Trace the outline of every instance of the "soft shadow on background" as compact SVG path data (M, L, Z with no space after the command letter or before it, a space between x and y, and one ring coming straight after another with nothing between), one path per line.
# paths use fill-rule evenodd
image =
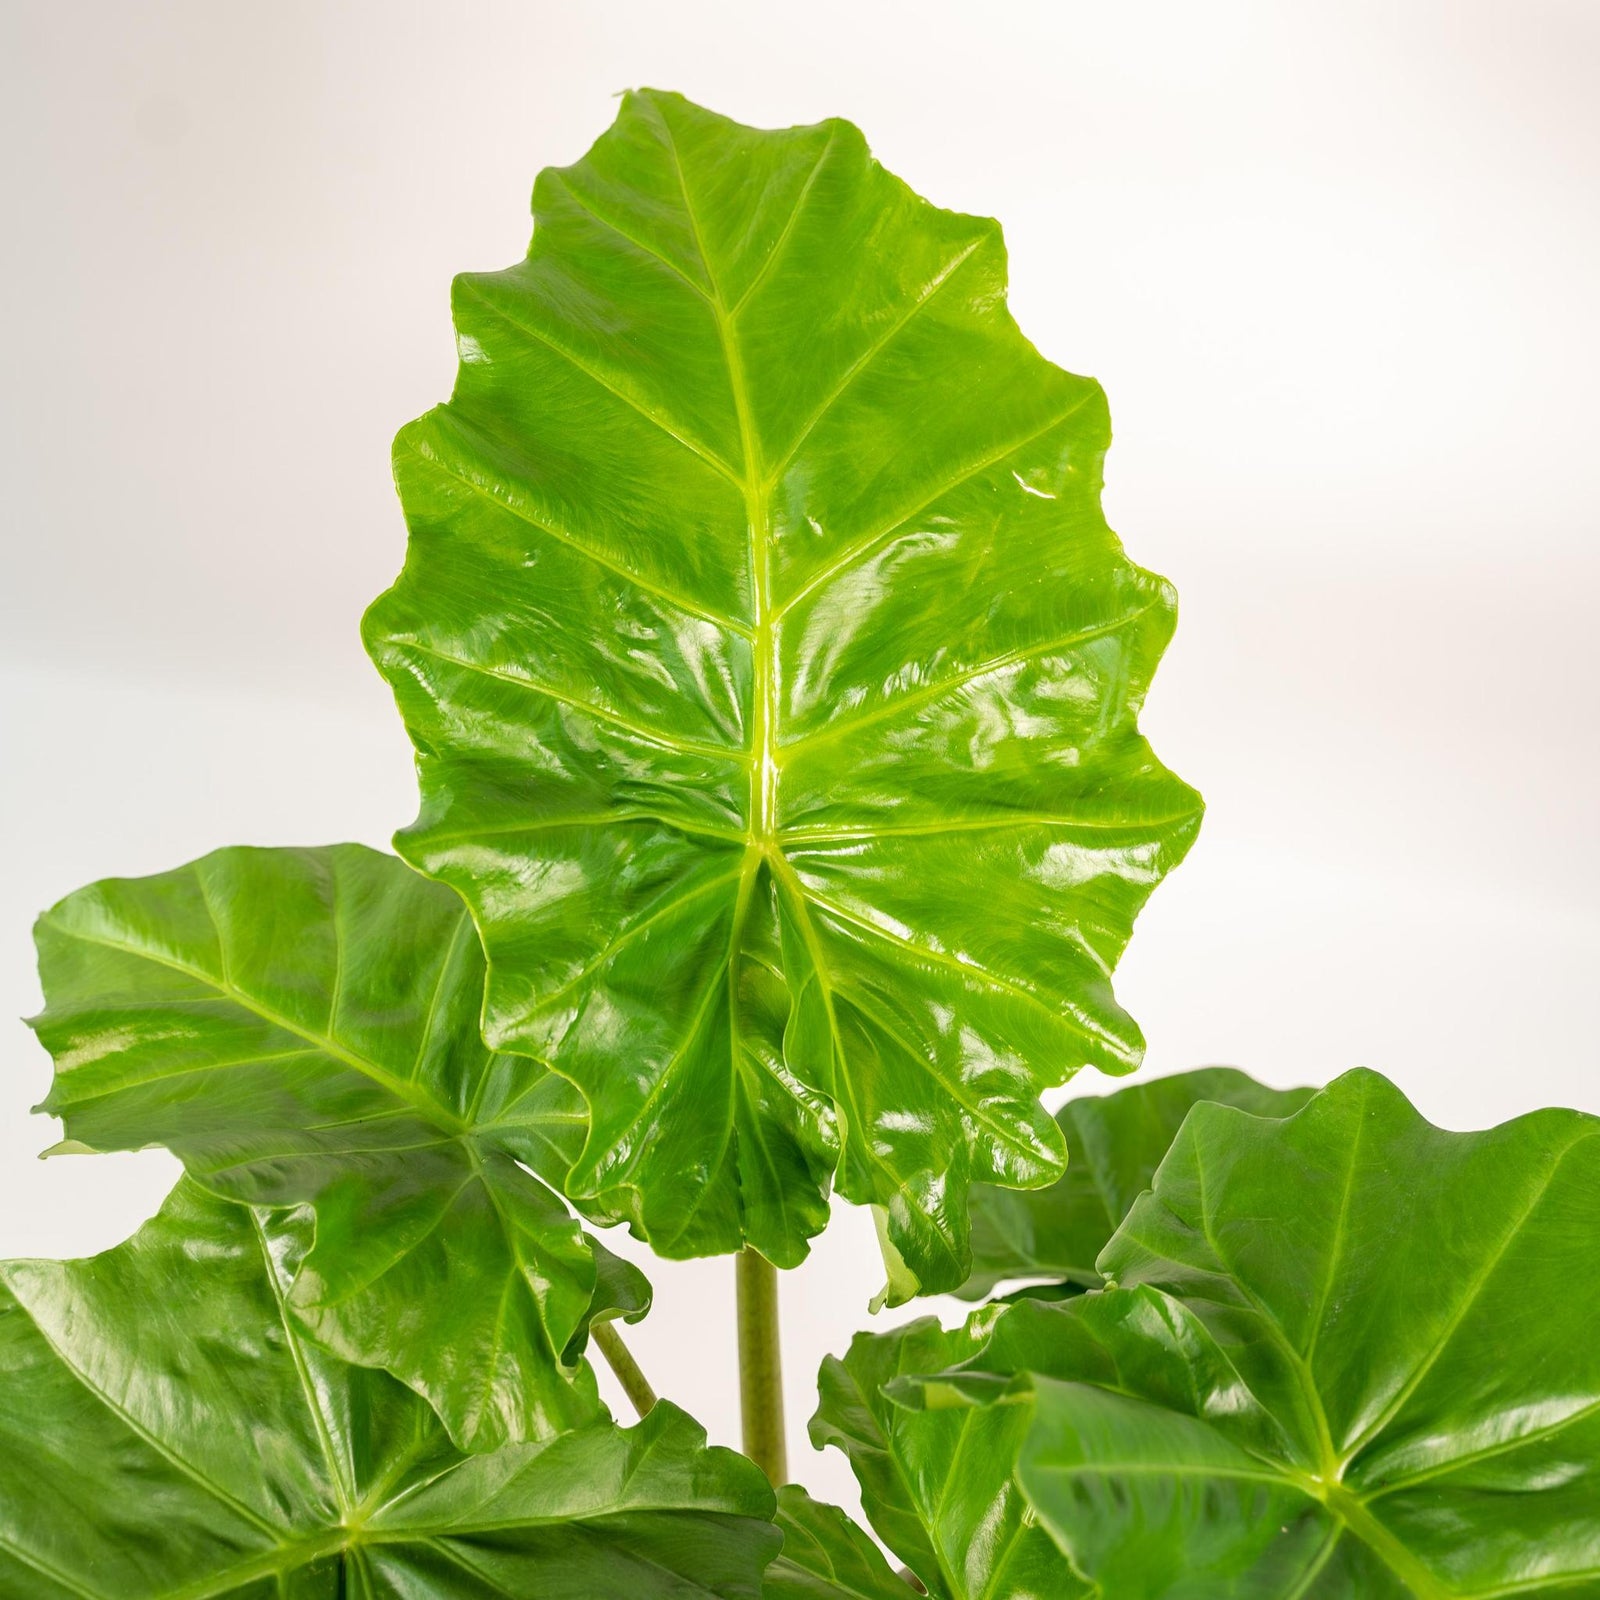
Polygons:
M390 434L450 388L449 277L521 256L535 170L575 159L611 120L615 91L649 82L763 126L850 116L884 162L937 204L999 216L1012 250L1015 313L1048 357L1106 383L1117 428L1106 505L1134 557L1176 580L1184 614L1145 719L1158 751L1210 800L1201 843L1142 918L1118 990L1148 1032L1152 1074L1226 1060L1272 1083L1320 1082L1357 1063L1385 1071L1437 1122L1467 1129L1549 1102L1600 1111L1597 1059L1600 499L1595 440L1600 427L1600 10L1585 0L1390 6L806 4L411 5L7 4L0 11L0 143L4 156L0 737L3 741L0 1014L37 1009L28 927L37 911L89 879L161 871L225 843L384 842L415 810L408 745L355 633L360 610L398 571L405 537L386 466ZM47 1087L48 1061L21 1025L5 1024L0 1103L0 1255L82 1254L116 1242L154 1210L177 1170L164 1154L34 1162L54 1126L25 1112ZM658 1309L633 1338L651 1378L729 1443L737 1437L730 1261L653 1267ZM785 1285L790 1429L802 1433L820 1356L843 1348L882 1276L869 1221L849 1208ZM855 1504L843 1458L814 1457L795 1439L792 1469L816 1491Z

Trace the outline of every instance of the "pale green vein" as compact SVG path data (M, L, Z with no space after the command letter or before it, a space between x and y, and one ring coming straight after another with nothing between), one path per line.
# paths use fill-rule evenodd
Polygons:
M551 521L537 516L515 500L503 498L467 472L459 469L436 452L424 450L407 434L402 434L400 447L409 450L413 457L478 495L491 505L633 585L642 592L681 611L747 638L752 634L749 625L729 617L684 594L645 577L618 560L608 556ZM451 419L458 429L464 426L456 419Z
M490 1327L490 1342L487 1354L479 1359L479 1381L477 1402L467 1416L469 1425L480 1426L485 1416L494 1414L496 1389L500 1381L499 1364L503 1352L510 1303L517 1286L518 1272L514 1269L506 1272ZM517 1262L516 1249L512 1244L513 1259ZM542 1319L535 1318L543 1328Z
M333 1038L293 1021L255 996L248 995L223 978L175 958L119 940L91 934L79 929L68 929L68 935L84 943L130 955L177 972L216 990L218 994L280 1029L302 1039L385 1088L420 1111L426 1119L454 1134L464 1131L465 1126L433 1099L373 1060L361 1056Z
M1512 1454L1526 1447L1552 1437L1600 1413L1600 1398L1574 1410L1555 1422L1495 1442L1473 1451L1465 1452L1395 1480L1364 1489L1364 1499L1369 1503L1392 1494L1404 1492L1473 1465Z
M111 1600L111 1597L85 1587L66 1573L20 1545L9 1532L0 1528L0 1549L6 1550L21 1564L49 1579L82 1600Z
M224 986L231 986L230 965L223 924L213 903L210 887L207 878L207 862L203 860L194 864L192 871L216 940L218 962ZM143 952L131 951L137 955Z
M1038 1469L1043 1474L1070 1478L1093 1477L1170 1477L1264 1483L1303 1495L1314 1505L1317 1497L1298 1481L1282 1472L1233 1464L1164 1462L1144 1460L1127 1461L1097 1460L1092 1462L1070 1463L1039 1462Z
M8 1287L27 1312L36 1333L60 1364L91 1396L183 1477L187 1478L211 1498L271 1539L276 1539L276 1532L271 1523L208 1476L145 1426L92 1380L47 1333L11 1283Z
M523 1254L524 1230L505 1208L497 1184L488 1171L478 1150L470 1149L470 1159L505 1236L512 1263L494 1322L489 1357L484 1363L486 1378L484 1393L487 1405L496 1379L495 1369L504 1347L504 1326L510 1293L519 1283L534 1301L535 1318L553 1369L563 1369L563 1349L558 1347L534 1290L534 1284L547 1282L551 1275L546 1267L536 1261L531 1267ZM562 1329L562 1346L566 1336L576 1329ZM538 1182L528 1176L527 1182Z
M982 1414L977 1407L969 1407L962 1417L955 1445L945 1464L945 1477L938 1496L926 1520L930 1531L938 1530L959 1477L965 1453L972 1439L974 1431L973 1424Z
M458 916L455 928L446 947L419 1034L417 1048L407 1081L413 1084L418 1082L433 1035L433 1031L463 930L468 926L469 918L464 913ZM481 1073L486 1077L489 1064L485 1063Z
M1055 814L1013 812L978 818L955 818L924 824L850 826L815 828L802 827L781 829L779 841L786 846L868 843L881 839L903 837L936 837L948 834L995 831L1042 827L1096 834L1163 828L1194 820L1194 810L1168 816L1109 821Z
M360 1589L359 1595L352 1596L350 1600L377 1600L375 1580L367 1551L363 1546L356 1544L346 1549L343 1558L359 1579Z
M1302 1576L1292 1589L1285 1594L1284 1600L1304 1600L1337 1548L1346 1531L1345 1525L1334 1518L1331 1522L1328 1534L1320 1546L1313 1550L1310 1560Z
M263 1162L292 1159L327 1159L349 1157L397 1156L425 1151L438 1152L455 1142L449 1136L439 1133L425 1141L396 1144L361 1144L350 1146L335 1146L314 1142L282 1148L253 1149L246 1158L213 1166L203 1162L185 1141L174 1141L183 1148L182 1158L187 1169L212 1193L217 1193L216 1184L238 1174L255 1175ZM222 1193L220 1198L235 1199L234 1194Z
M1216 1236L1209 1198L1203 1140L1193 1138L1191 1145L1200 1201L1199 1229L1202 1237L1240 1294L1257 1314L1271 1339L1277 1345L1294 1372L1308 1416L1317 1431L1317 1444L1320 1455L1319 1467L1324 1481L1336 1481L1343 1468L1334 1449L1330 1427L1314 1375L1306 1359L1288 1337L1277 1317L1242 1278Z
M961 1079L955 1075L945 1076L917 1045L900 1032L899 1027L873 1002L868 1001L866 991L851 986L838 988L840 998L874 1023L891 1040L898 1045L912 1063L933 1082L941 1096L946 1096L994 1134L1006 1146L1037 1161L1045 1159L1028 1140L1019 1137L1016 1127L998 1120L980 1103L961 1093Z
M1363 1430L1349 1447L1344 1460L1346 1465L1393 1420L1433 1368L1453 1339L1513 1244L1544 1199L1566 1160L1577 1146L1589 1139L1600 1138L1600 1134L1584 1132L1578 1135L1556 1157L1543 1180L1483 1266L1468 1283L1466 1290L1430 1349L1392 1400L1372 1423Z
M463 292L470 292L482 307L510 328L539 342L605 391L705 463L736 488L741 483L736 470L716 452L696 438L679 424L655 410L643 397L630 393L610 377L555 339L546 331L515 317L504 307L485 295L469 275L457 280Z
M281 1545L268 1552L205 1576L181 1587L163 1592L159 1600L213 1600L235 1593L245 1585L259 1579L270 1579L296 1570L325 1557L338 1554L346 1545L349 1535L342 1527L290 1544Z
M802 887L805 898L840 921L852 926L931 964L945 968L980 986L1009 995L1044 1013L1051 1021L1101 1045L1121 1048L1120 1044L1068 1002L1060 1002L1065 1009L1059 1010L1042 997L1014 981L978 964L901 936L808 887Z
M583 815L565 815L511 824L472 828L448 833L428 832L427 837L430 847L439 845L578 828L609 827L636 822L655 822L677 833L741 845L749 843L749 836L743 832L676 820L656 812L619 810Z
M929 305L940 290L992 234L983 232L942 266L905 311L894 319L880 335L873 339L855 361L851 363L799 430L794 440L771 471L768 482L776 482L814 429L856 380L919 313Z
M345 974L346 941L339 887L338 858L336 854L329 862L330 919L334 946L334 968L330 985L329 1011L324 1030L330 1037L336 1036L338 1029L338 1017Z
M426 1406L419 1403L416 1408L412 1443L392 1460L356 1508L355 1519L364 1524L386 1506L387 1498L405 1475L438 1441L434 1432L436 1415Z
M712 1012L716 999L723 989L723 972L720 966L714 968L710 980L706 985L686 1026L682 1039L662 1066L651 1087L612 1142L612 1148L626 1147L628 1135L642 1123L690 1052ZM609 1169L603 1181L613 1181Z
M1312 1370L1326 1310L1336 1279L1345 1244L1363 1133L1368 1120L1365 1111L1370 1092L1369 1080L1363 1079L1356 1115L1355 1131L1351 1141L1347 1168L1324 1280L1308 1324L1309 1338L1304 1354L1305 1367L1308 1373Z
M744 467L741 488L745 502L750 586L755 603L750 726L748 823L752 834L741 870L725 963L730 1067L738 1082L729 1084L728 1114L715 1160L719 1165L738 1140L734 1095L748 1092L739 1014L737 960L763 855L774 854L777 811L775 749L780 711L775 634L771 619L770 527L760 449L740 346L694 210L685 169L667 118L657 112L672 155L686 216L712 292L711 301L738 422ZM823 161L821 155L776 246L756 280L762 276L787 237ZM655 1099L678 1057L673 1057L641 1109L640 1116ZM709 1184L679 1224L680 1237L709 1193ZM686 1049L703 1025L703 1010L694 1017L685 1044ZM732 1167L735 1184L743 1184L737 1156Z
M302 1394L317 1437L341 1520L348 1522L356 1498L354 1486L347 1477L335 1447L328 1420L321 1407L310 1371L277 1274L277 1268L256 1207L245 1207L261 1255L265 1277L282 1327Z
M78 1111L103 1100L116 1097L133 1088L141 1088L191 1077L225 1073L243 1068L317 1056L325 1053L310 1045L290 1050L265 1053L225 1060L208 1060L202 1064L153 1072L140 1072L137 1076L125 1078L85 1096L72 1098L66 1105L67 1109ZM65 1070L63 1081L68 1089L73 1088L72 1075L89 1070L82 1066Z
M799 220L818 177L837 140L838 127L834 126L830 131L816 162L801 189L795 205L783 229L757 272L738 299L728 311L729 320L736 319L744 306L767 278L782 255Z
M459 1197L478 1180L478 1175L469 1169L466 1177L438 1203L434 1214L427 1227L421 1234L403 1239L398 1248L385 1252L374 1269L334 1297L320 1296L313 1300L308 1298L305 1304L318 1311L331 1311L363 1295L438 1231L452 1212ZM305 1282L307 1278L303 1277L296 1283Z
M1385 1526L1370 1513L1358 1498L1337 1482L1324 1486L1323 1497L1330 1512L1341 1520L1355 1536L1409 1588L1417 1600L1452 1600L1451 1591Z
M741 1035L738 984L738 956L763 856L759 848L752 844L746 852L737 889L728 945L724 960L726 972L726 994L730 1036L730 1063L743 1088L746 1070ZM727 1126L713 1162L707 1170L716 1170L732 1142L737 1139L735 1110L730 1093L730 1100ZM686 1215L679 1233L680 1238L711 1187L706 1183L696 1204Z
M1600 1578L1600 1565L1582 1569L1539 1575L1492 1588L1451 1597L1447 1600L1504 1600L1508 1597L1536 1593L1542 1590L1561 1590L1569 1600L1589 1600L1589 1596L1573 1592L1570 1586L1577 1582Z
M1068 407L1025 436L1009 442L963 466L910 507L892 514L887 520L853 542L803 584L776 608L773 621L779 620L807 595L834 578L880 543L899 533L906 523L926 510L949 492L1028 446L1067 421L1100 393L1097 387L1092 388Z
M714 760L738 766L746 765L749 758L743 750L680 739L627 718L612 710L555 689L551 686L517 673L475 662L412 639L396 639L389 644L392 650L410 650L447 663L465 672L503 683L527 693L536 694L640 740L688 757Z
M817 984L829 1030L832 1057L827 1083L830 1092L836 1097L842 1093L848 1103L850 1127L864 1127L851 1074L844 1069L845 1053L843 1037L838 1024L833 990L818 933L809 913L806 890L792 866L780 854L774 863L776 880L787 890L797 927L811 965L813 979ZM874 1153L873 1158L900 1191L910 1197L910 1192L904 1180L893 1174Z
M837 719L816 732L778 747L782 758L787 763L797 752L859 732L863 728L941 699L976 680L1115 634L1153 611L1159 602L1153 600L1122 616L1033 645L1007 651L904 695L895 696L859 716Z
M591 198L578 190L571 180L569 172L550 168L543 176L552 183L558 184L579 208L602 226L669 270L703 300L710 299L704 287L696 282L666 255L597 207ZM534 247L537 254L538 239Z
M997 1586L1001 1581L1015 1554L1023 1534L1031 1523L1019 1515L1013 1518L1004 1540L989 1553L990 1572L982 1590L974 1600L993 1600L997 1593Z
M635 938L696 899L736 880L742 872L742 865L740 871L730 872L698 885L656 906L645 916L628 924L593 958L576 974L556 989L537 998L537 1009L542 1011L580 985L607 963L617 952Z

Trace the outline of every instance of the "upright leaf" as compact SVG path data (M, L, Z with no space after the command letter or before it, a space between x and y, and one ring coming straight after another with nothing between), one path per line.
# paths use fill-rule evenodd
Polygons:
M73 894L41 919L36 934L47 1008L33 1024L56 1060L57 1076L42 1109L62 1117L71 1142L100 1151L166 1144L209 1190L244 1202L314 1205L317 1237L292 1292L297 1313L322 1341L348 1359L386 1367L434 1401L460 1444L474 1448L553 1433L598 1413L593 1375L579 1358L591 1317L643 1313L649 1296L642 1279L583 1234L554 1193L517 1163L521 1157L558 1179L582 1140L583 1106L571 1087L535 1062L489 1052L478 1034L484 963L464 905L393 858L354 845L310 850L226 849L156 878L105 881Z
M784 1537L783 1551L766 1573L762 1600L910 1600L912 1591L889 1567L874 1542L837 1508L813 1501L801 1487L790 1485L779 1490L777 1520Z
M1102 1283L1094 1262L1140 1193L1147 1187L1190 1108L1203 1101L1213 1101L1264 1116L1286 1116L1303 1106L1313 1090L1274 1090L1231 1068L1209 1068L1132 1085L1111 1095L1073 1099L1055 1115L1072 1156L1064 1176L1044 1190L1018 1191L983 1185L974 1187L971 1206L973 1273L957 1292L964 1298L983 1298L1004 1280L1042 1279L1086 1289Z
M999 1308L975 1312L965 1329L947 1332L928 1317L881 1335L857 1335L844 1359L827 1358L819 1375L820 1406L809 1427L813 1444L838 1446L846 1455L861 1487L864 1512L881 1539L939 1600L987 1600L1006 1595L1050 1596L1052 1600L1071 1600L1091 1593L1032 1515L1013 1479L1016 1455L1028 1431L1026 1411L971 1412L950 1410L910 1413L893 1404L884 1391L894 1381L971 1361L983 1347Z
M1108 979L1143 901L1194 839L1201 802L1155 760L1134 722L1175 614L1170 586L1127 562L1098 505L1109 425L1102 390L1043 361L1005 310L1005 252L995 223L934 209L879 167L848 123L762 133L651 91L627 97L615 125L580 163L540 175L529 258L507 271L458 278L453 302L462 364L453 398L399 434L394 468L411 535L405 573L367 616L368 649L393 687L418 752L423 810L396 847L469 898L489 955L488 1039L544 1058L585 1093L593 1124L568 1192L624 1214L667 1256L728 1251L747 1243L791 1266L827 1218L827 1186L887 1209L892 1244L925 1289L953 1288L967 1276L966 1190L973 1180L1032 1187L1060 1175L1064 1148L1037 1095L1086 1064L1125 1072L1143 1048Z
M1100 1258L1100 1270L1123 1286L1057 1306L1018 1305L993 1316L986 1345L953 1372L894 1385L900 1400L929 1407L921 1425L974 1412L943 1408L987 1401L971 1427L997 1449L1029 1418L1015 1456L1016 1480L1042 1526L1106 1595L1175 1600L1226 1593L1238 1600L1314 1600L1593 1595L1600 1572L1600 1345L1589 1326L1600 1283L1600 1118L1546 1110L1479 1134L1451 1134L1429 1126L1393 1087L1371 1073L1350 1073L1286 1120L1265 1120L1213 1103L1195 1107L1154 1180Z
M0 1269L0 1597L8 1600L479 1600L516 1594L573 1600L615 1595L637 1600L757 1600L761 1570L777 1548L772 1497L759 1471L731 1451L707 1448L702 1430L666 1403L630 1431L601 1420L553 1438L468 1457L457 1453L429 1406L381 1371L348 1366L302 1339L285 1299L310 1232L306 1212L267 1213L216 1199L185 1179L158 1216L127 1243L88 1262L6 1262Z

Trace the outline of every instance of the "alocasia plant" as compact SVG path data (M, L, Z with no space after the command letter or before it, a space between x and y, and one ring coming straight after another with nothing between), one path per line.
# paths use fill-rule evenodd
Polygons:
M933 208L876 165L848 123L763 133L646 91L580 163L540 176L531 253L514 269L457 280L460 375L450 401L401 431L394 465L411 538L403 574L365 623L417 750L423 809L391 857L360 847L224 850L154 878L105 881L64 899L37 928L62 1151L170 1148L188 1172L157 1219L94 1261L0 1263L0 1600L481 1600L883 1600L912 1592L866 1532L786 1479L775 1268L800 1261L838 1191L875 1209L893 1299L1021 1285L950 1330L925 1317L825 1364L812 1439L846 1450L877 1536L942 1600L1428 1600L1600 1595L1600 1347L1585 1319L1600 1287L1600 1122L1549 1111L1476 1136L1439 1133L1370 1073L1311 1096L1214 1068L1045 1112L1039 1095L1087 1065L1126 1072L1143 1048L1109 983L1138 909L1195 838L1200 800L1154 759L1135 722L1175 613L1170 587L1127 561L1098 504L1108 422L1099 386L1047 363L1010 321L997 226ZM644 1278L584 1231L568 1204L596 1225L626 1222L663 1257L736 1251L745 1462L656 1396L616 1328L648 1309ZM623 1429L602 1404L589 1353L598 1346L642 1419Z
M886 1209L890 1242L923 1289L953 1288L966 1277L968 1183L1035 1185L1060 1176L1065 1147L1037 1095L1087 1063L1122 1072L1138 1062L1142 1041L1108 984L1138 908L1196 834L1200 801L1150 754L1134 720L1175 615L1171 588L1128 562L1099 509L1108 420L1101 389L1044 361L1005 310L1005 254L994 223L934 209L879 167L847 123L760 134L663 94L629 96L614 126L579 164L540 176L529 259L508 271L459 277L453 297L462 365L452 399L399 434L394 469L412 538L401 581L368 612L365 636L416 741L424 809L397 848L470 902L490 961L485 1027L492 1045L540 1057L583 1090L593 1122L567 1191L596 1216L627 1216L664 1256L753 1248L781 1267L796 1264L827 1217L827 1187Z

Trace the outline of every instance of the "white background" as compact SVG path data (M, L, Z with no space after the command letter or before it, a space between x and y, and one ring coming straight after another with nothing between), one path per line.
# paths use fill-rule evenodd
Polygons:
M886 164L939 204L1000 216L1011 244L1015 312L1046 355L1106 383L1117 424L1107 508L1134 556L1178 582L1184 617L1146 718L1157 747L1211 802L1197 851L1145 913L1119 984L1150 1036L1149 1072L1229 1060L1272 1082L1321 1081L1358 1062L1388 1072L1436 1122L1471 1128L1550 1101L1600 1111L1592 1017L1597 997L1597 426L1600 422L1600 7L1587 0L1381 4L640 4L636 5L2 3L0 7L3 544L0 1015L36 1009L27 927L36 911L91 878L161 871L224 843L383 842L414 810L408 748L383 688L358 649L356 617L401 564L404 531L387 476L388 437L450 387L449 276L521 256L534 171L575 159L611 119L615 90L653 83L764 126L850 116ZM32 1161L56 1133L26 1110L46 1090L47 1061L20 1024L0 1027L0 1255L85 1253L118 1241L157 1205L176 1170L164 1154ZM794 1474L848 1503L848 1473L803 1445L817 1360L845 1345L881 1275L867 1218L849 1209L785 1287ZM658 1309L634 1340L649 1374L728 1442L736 1437L729 1261L656 1269Z

